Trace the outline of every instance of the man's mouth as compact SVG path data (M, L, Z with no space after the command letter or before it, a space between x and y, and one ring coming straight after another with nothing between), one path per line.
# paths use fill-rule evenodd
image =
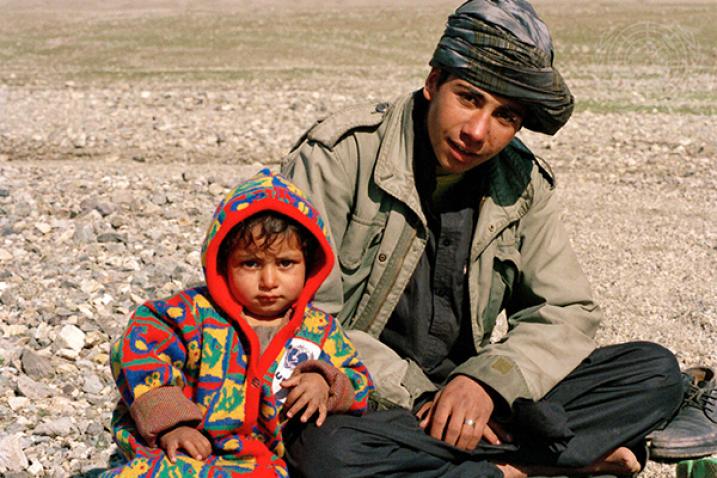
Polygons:
M462 147L450 139L447 139L448 143L451 148L460 155L464 157L471 158L477 158L478 155L475 153L467 150Z

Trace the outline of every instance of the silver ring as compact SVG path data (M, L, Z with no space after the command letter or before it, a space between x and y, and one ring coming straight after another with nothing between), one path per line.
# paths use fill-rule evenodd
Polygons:
M471 427L475 426L475 422L476 423L473 419L468 419L468 418L464 420L464 424Z

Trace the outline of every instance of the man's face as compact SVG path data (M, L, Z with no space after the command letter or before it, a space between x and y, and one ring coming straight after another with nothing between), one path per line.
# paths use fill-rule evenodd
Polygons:
M525 110L520 103L488 92L452 75L442 84L438 84L440 70L434 68L427 77L423 92L425 98L430 102L427 115L427 129L434 153L438 162L438 172L455 174L467 171L489 160L507 146L521 126Z
M304 286L306 275L306 265L298 234L289 231L285 237L277 238L268 248L262 247L264 239L260 237L260 226L256 225L252 232L254 239L249 247L236 247L228 257L227 273L230 290L235 299L244 306L245 313L256 319L269 320L280 317L298 298Z

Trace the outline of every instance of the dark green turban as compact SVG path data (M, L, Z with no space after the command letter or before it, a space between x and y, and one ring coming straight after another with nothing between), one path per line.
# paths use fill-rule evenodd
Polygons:
M574 99L560 74L552 65L553 57L552 41L548 30L531 5L524 0L472 0L465 3L449 17L446 28L430 62L431 66L443 69L489 92L518 101L528 108L523 124L526 128L551 135L558 131L568 120L573 110Z

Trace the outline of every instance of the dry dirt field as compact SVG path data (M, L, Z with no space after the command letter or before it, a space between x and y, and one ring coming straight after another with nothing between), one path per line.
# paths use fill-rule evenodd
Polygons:
M131 309L146 297L158 297L201 280L198 250L214 205L226 189L264 164L275 167L304 129L329 112L355 103L388 99L421 86L430 54L455 3L430 0L387 2L377 0L167 1L0 0L0 475L8 477L43 476L93 476L108 463L114 452L108 429L111 409L117 398L108 368L108 344L121 330ZM572 121L554 138L523 132L520 136L554 168L572 240L607 316L598 340L604 344L630 340L655 340L675 352L682 365L717 364L717 60L717 9L713 0L613 1L536 0L535 5L553 31L557 63L578 101ZM650 463L644 477L674 477L674 465Z

